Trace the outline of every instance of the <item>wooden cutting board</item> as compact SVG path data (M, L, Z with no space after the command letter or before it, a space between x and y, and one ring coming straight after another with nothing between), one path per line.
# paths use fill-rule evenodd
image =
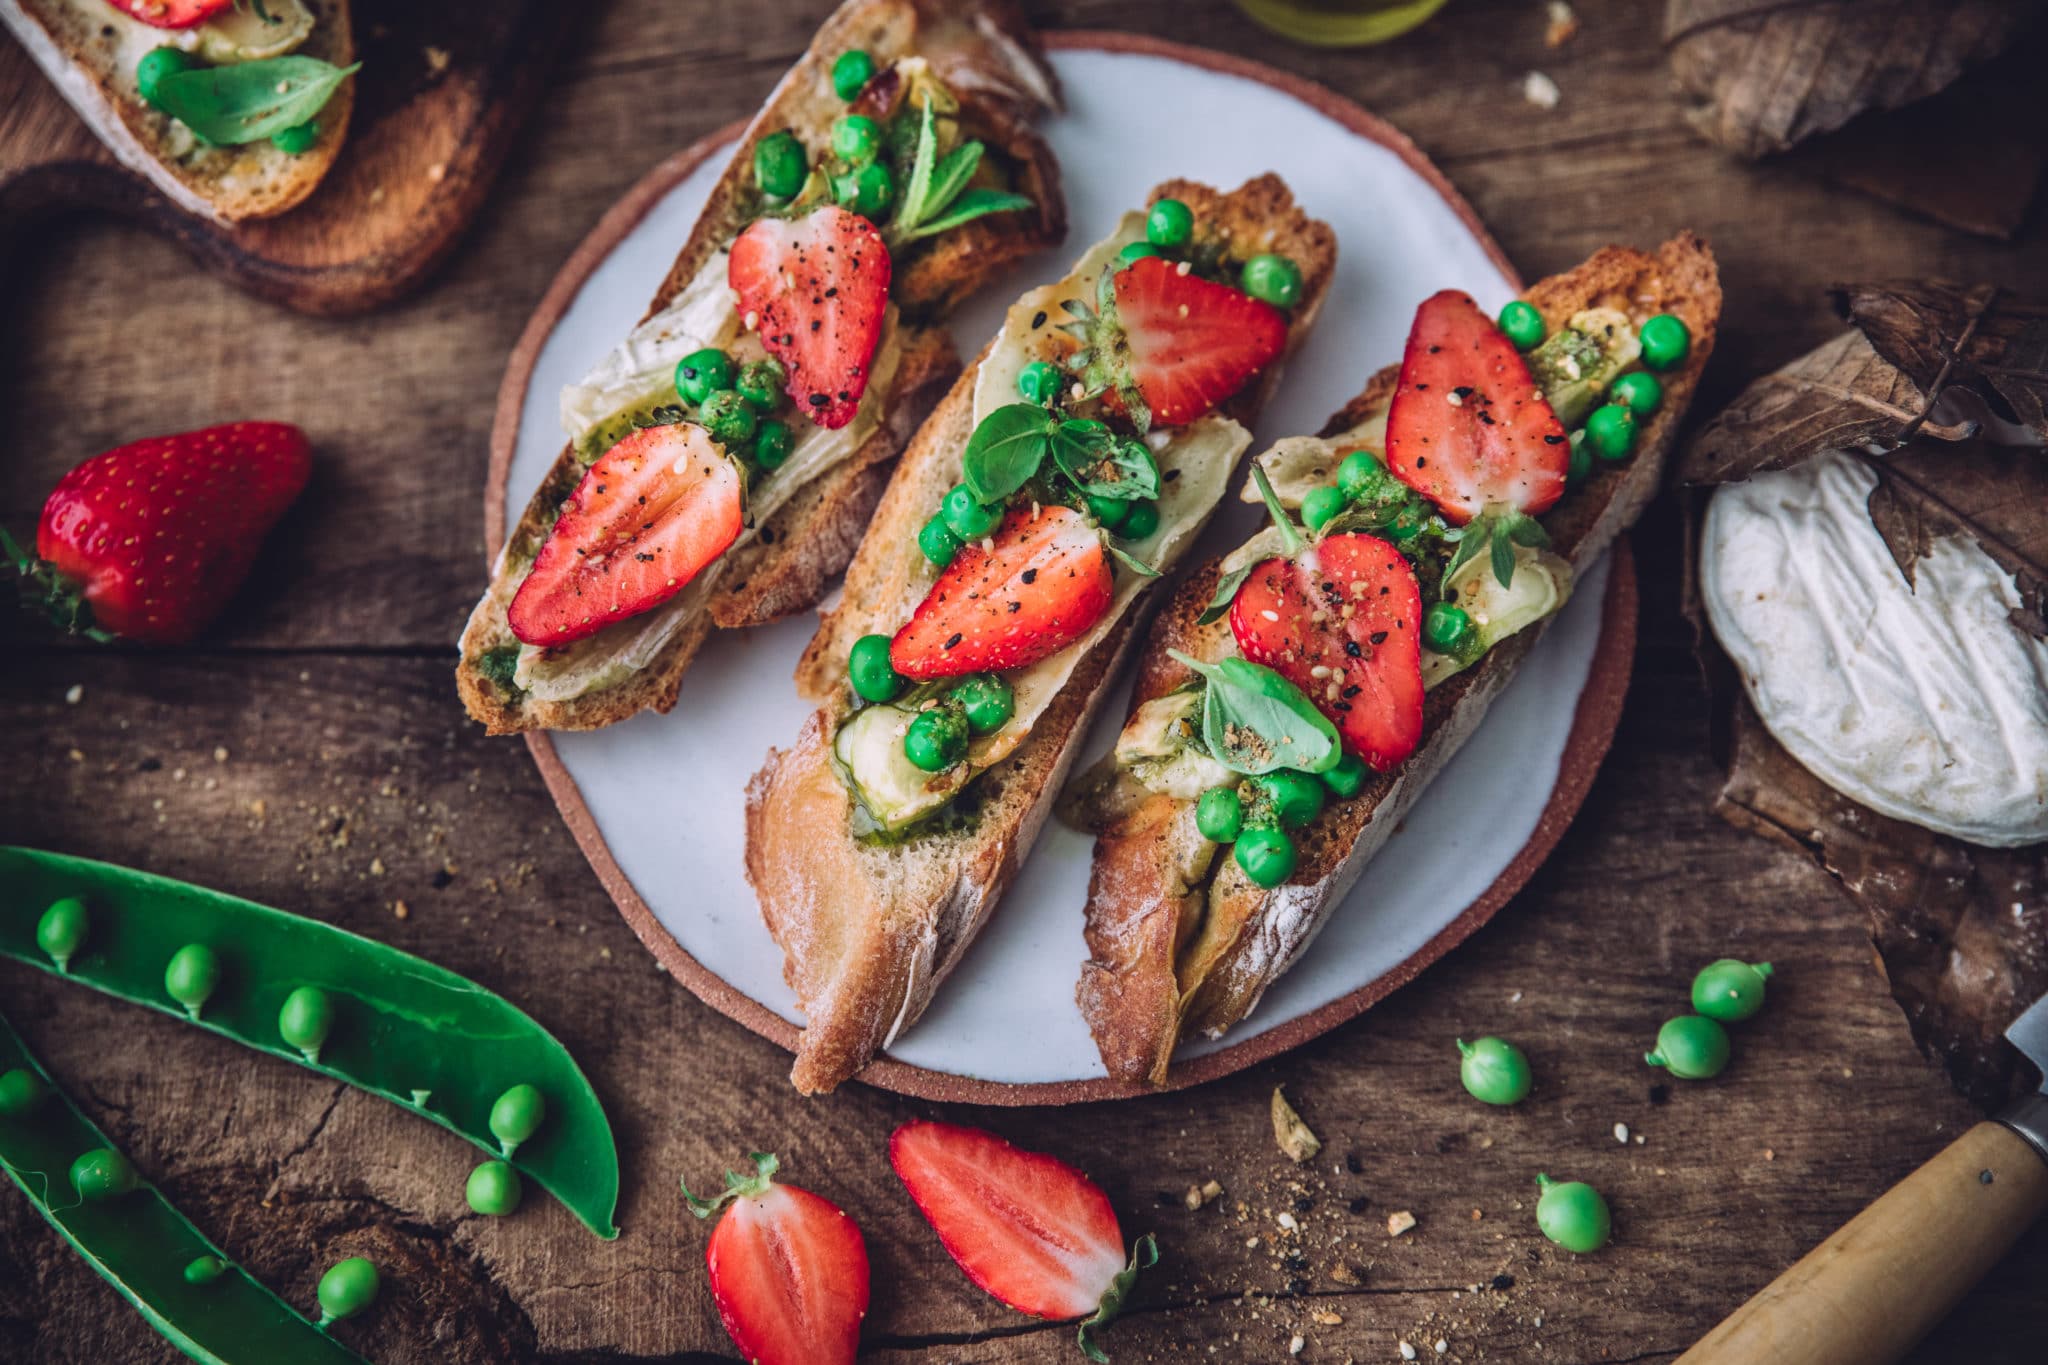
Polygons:
M363 64L347 142L329 175L307 201L278 218L227 227L181 210L119 162L66 103L15 39L0 35L0 262L14 258L6 247L22 227L42 217L82 207L113 210L183 243L200 263L248 290L302 312L331 315L365 312L402 296L442 259L477 210L523 117L532 107L575 8L545 0L507 0L491 6L452 0L356 0L356 46Z

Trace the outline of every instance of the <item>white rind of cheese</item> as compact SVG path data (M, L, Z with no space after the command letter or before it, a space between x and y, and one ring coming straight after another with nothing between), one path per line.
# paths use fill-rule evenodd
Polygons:
M1699 572L1708 617L1767 729L1797 760L1834 789L1882 814L1977 844L2008 848L2048 839L2048 644L2025 636L2008 618L2021 599L2013 579L1975 544L1956 538L1938 539L1908 586L1866 512L1876 476L1854 456L1836 453L1720 489L1709 504Z

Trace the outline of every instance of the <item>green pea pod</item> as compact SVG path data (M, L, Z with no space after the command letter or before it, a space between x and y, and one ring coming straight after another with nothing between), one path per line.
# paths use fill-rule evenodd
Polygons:
M548 1119L517 1151L513 1165L565 1205L599 1236L612 1239L619 1177L616 1148L607 1118L588 1081L563 1046L531 1017L474 982L411 955L327 924L169 879L90 860L0 846L0 954L54 972L55 964L35 943L36 921L55 899L76 895L87 905L91 932L63 978L150 1008L376 1094L458 1133L496 1157L501 1147L489 1124L493 1104L511 1086L530 1083L545 1096ZM196 1019L165 990L165 966L181 948L194 943L210 945L219 959L221 977ZM333 1006L333 1022L313 1061L281 1035L279 1015L286 998L303 986L325 992Z
M225 1365L255 1361L290 1361L297 1365L363 1365L363 1358L326 1334L246 1272L229 1262L221 1274L188 1281L184 1269L199 1257L228 1258L149 1184L114 1198L82 1201L72 1190L66 1174L79 1153L112 1147L107 1137L56 1088L4 1017L0 1017L0 1074L20 1068L40 1076L48 1089L31 1110L0 1119L0 1164L51 1225L170 1342L194 1360Z

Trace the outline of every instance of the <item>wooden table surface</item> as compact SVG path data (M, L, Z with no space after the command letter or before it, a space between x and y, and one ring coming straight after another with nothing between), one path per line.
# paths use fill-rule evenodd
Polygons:
M0 963L0 1002L59 1077L174 1201L268 1283L303 1306L326 1263L367 1253L387 1269L382 1303L338 1333L380 1362L731 1360L701 1269L705 1234L677 1194L758 1147L859 1218L873 1258L872 1358L913 1363L1074 1360L1071 1330L1008 1313L953 1270L886 1166L890 1127L936 1107L858 1086L806 1102L786 1086L787 1056L708 1009L655 969L572 846L522 745L482 738L452 697L451 646L485 574L480 496L493 398L508 351L556 267L599 214L655 160L752 108L804 44L826 0L761 0L742 6L623 0L594 10L465 246L416 299L349 323L298 318L234 292L137 229L86 217L49 225L6 262L0 520L21 532L64 468L123 439L251 415L298 421L314 436L319 469L231 622L191 649L151 652L49 643L14 621L0 635L0 837L143 866L328 919L419 953L507 994L559 1034L591 1074L615 1121L625 1171L617 1243L599 1243L540 1197L508 1221L469 1216L461 1196L473 1149L377 1100L24 969ZM1157 1231L1164 1258L1113 1337L1118 1360L1284 1360L1297 1332L1303 1361L1396 1361L1401 1339L1442 1361L1665 1360L1974 1118L1914 1048L1854 909L1815 866L1718 821L1705 706L1677 608L1677 519L1667 503L1636 534L1644 592L1642 644L1616 747L1575 825L1527 890L1464 948L1366 1017L1280 1059L1192 1093L1066 1110L944 1112L1074 1160L1107 1186L1129 1233ZM1033 6L1047 25L1127 28L1251 55L1316 78L1396 122L1439 162L1529 277L1567 266L1610 239L1648 243L1690 225L1720 252L1728 311L1703 406L1838 330L1820 291L1837 278L1939 274L2048 292L2040 215L2012 245L1965 237L1774 167L1735 166L1690 134L1661 63L1653 5L1581 2L1582 36L1551 53L1535 0L1460 0L1409 40L1356 54L1308 53L1265 35L1227 7L1162 0L1071 0ZM9 1190L0 1195L0 1359L51 1362L163 1361L173 1355ZM1638 1057L1700 963L1728 953L1778 963L1771 1003L1718 1083L1660 1090ZM2036 1361L2048 1326L2048 1229L2035 1231L1913 1360ZM1558 1253L1532 1225L1537 1170L1595 1181L1615 1207L1616 1244L1589 1258ZM1526 1104L1491 1112L1458 1091L1452 1037L1494 1030L1523 1042L1543 1083ZM1326 1142L1323 1160L1295 1169L1272 1144L1266 1100L1280 1083ZM1539 113L1517 94L1532 67L1558 79L1563 104ZM1179 1192L1214 1177L1228 1195L1191 1214ZM1349 250L1370 250L1371 223L1338 223ZM1399 1209L1420 1221L1396 1240L1384 1224Z

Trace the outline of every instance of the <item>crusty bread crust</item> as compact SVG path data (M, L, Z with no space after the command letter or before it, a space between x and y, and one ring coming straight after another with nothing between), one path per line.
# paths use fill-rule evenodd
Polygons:
M912 442L879 505L872 528L848 568L841 604L826 614L798 670L799 690L823 702L789 750L773 750L747 790L747 870L807 1021L791 1078L805 1094L828 1090L855 1074L923 1012L1022 865L1063 782L1086 726L1141 630L1153 593L1143 594L1106 637L1087 653L1020 747L966 788L972 824L966 830L920 833L890 845L864 843L851 836L852 798L833 770L829 744L851 706L843 683L845 658L853 638L898 626L928 591L933 573L914 542L917 529L959 475L960 455L971 431L976 361L961 377ZM1268 174L1225 196L1193 182L1169 181L1152 194L1186 201L1205 230L1228 231L1238 251L1284 251L1304 269L1303 301L1291 320L1289 350L1312 324L1335 270L1335 233L1297 208L1283 182ZM1225 409L1248 424L1277 380L1277 363Z
M624 682L569 700L545 701L500 687L478 669L483 654L514 643L505 609L585 469L567 444L501 548L489 586L462 634L456 687L470 715L495 735L543 729L600 729L649 708L666 713L676 702L684 673L711 630L764 624L815 606L866 530L893 460L959 368L949 336L933 324L957 303L1015 261L1062 238L1066 213L1055 160L1030 121L1057 103L1058 91L1032 31L1006 0L849 0L832 14L750 124L646 313L649 317L668 305L743 225L755 142L783 127L819 121L844 109L830 89L830 62L849 47L867 50L883 67L909 54L922 55L960 99L963 130L1006 158L1035 210L985 217L930 241L898 263L890 293L903 319L903 358L887 398L884 421L853 456L794 495L726 565L708 607L682 626L649 665Z
M1298 836L1299 865L1289 882L1269 890L1256 886L1194 828L1193 802L1152 794L1097 838L1085 930L1089 953L1076 994L1112 1079L1164 1084L1174 1047L1188 1033L1218 1035L1246 1017L1269 985L1297 959L1422 790L1465 741L1541 634L1541 627L1521 632L1427 695L1423 744L1400 769L1373 777L1355 798L1331 801L1324 814ZM1611 306L1638 322L1658 312L1672 312L1688 323L1694 344L1684 364L1663 376L1665 403L1642 428L1636 458L1621 468L1603 469L1545 518L1556 551L1582 573L1656 493L1665 459L1713 346L1722 297L1713 256L1704 241L1687 232L1665 243L1655 255L1609 246L1572 271L1541 281L1525 294L1554 330L1580 309ZM1180 585L1145 641L1131 708L1183 686L1193 675L1166 653L1170 648L1210 662L1235 650L1227 620L1197 625L1218 584L1219 562L1210 562ZM1390 365L1328 424L1326 437L1349 431L1390 403L1400 367Z
M132 64L119 60L112 23L47 0L0 0L0 17L75 110L126 167L146 177L162 194L187 211L224 224L282 214L307 198L329 171L345 139L354 97L355 80L344 81L318 114L319 135L309 151L287 154L264 141L233 147L191 148L173 121L141 100ZM299 53L345 67L356 59L349 0L304 0L316 23Z

